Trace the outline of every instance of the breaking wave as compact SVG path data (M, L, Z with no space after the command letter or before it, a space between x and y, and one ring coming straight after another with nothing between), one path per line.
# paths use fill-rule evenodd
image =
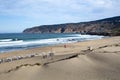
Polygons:
M54 38L43 39L31 40L26 40L28 41L24 40L20 40L6 39L1 39L0 42L0 52L3 52L15 50L24 49L34 47L40 46L53 45L57 44L70 43L81 41L89 40L100 39L105 36L88 35L84 35L76 34L70 34L72 35L68 35L65 37L60 37L56 38L58 37Z

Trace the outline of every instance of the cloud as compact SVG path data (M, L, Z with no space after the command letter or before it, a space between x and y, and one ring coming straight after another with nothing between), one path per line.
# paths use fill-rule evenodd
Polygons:
M87 0L90 5L94 7L102 7L107 8L112 7L113 3L113 1L109 0Z
M50 18L53 19L51 18L57 19L57 18L61 20L61 18L66 20L71 19L76 20L80 20L80 18L85 20L86 18L87 20L86 16L88 16L90 18L91 15L93 19L93 15L96 16L100 16L98 17L105 16L109 16L107 15L111 16L114 14L115 15L119 15L119 13L118 13L120 10L119 11L120 0L0 0L0 15L5 15L22 16L35 18L39 18L44 19L44 18L48 19ZM116 11L113 11L114 10Z

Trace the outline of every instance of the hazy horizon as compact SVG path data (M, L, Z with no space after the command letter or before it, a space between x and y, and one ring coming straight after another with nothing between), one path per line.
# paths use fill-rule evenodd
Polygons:
M54 0L19 0L21 1L15 0L0 0L0 33L19 33L23 31L24 29L34 27L34 26L45 25L59 24L66 23L73 23L90 21L102 19L111 17L118 16L120 15L120 0L95 0L97 1L91 0Z

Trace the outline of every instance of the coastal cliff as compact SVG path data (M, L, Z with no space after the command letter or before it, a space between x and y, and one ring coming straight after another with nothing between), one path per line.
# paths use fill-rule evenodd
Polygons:
M120 16L115 16L117 17L113 17L99 20L86 22L74 23L59 24L51 25L46 25L38 26L30 28L25 29L23 32L24 33L79 33L83 34L98 35L113 36L120 36Z

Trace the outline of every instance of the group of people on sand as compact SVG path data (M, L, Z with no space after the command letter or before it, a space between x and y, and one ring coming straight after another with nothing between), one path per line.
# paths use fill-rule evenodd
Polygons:
M54 53L51 53L51 52L47 54L46 53L42 54L28 54L24 56L17 56L9 57L2 59L0 59L0 65L2 63L9 62L13 61L18 60L29 58L40 56L43 58L41 59L45 59L50 57L52 59L54 55Z
M34 53L36 54L27 54L24 56L17 56L9 57L2 59L0 59L0 64L5 62L9 62L22 59L30 58L34 57L41 56L42 59L47 59L48 58L53 59L54 53L50 52L48 54L44 53L40 54L42 53L38 54ZM93 49L93 48L89 46L87 50L88 50L92 51ZM64 45L64 49L65 48L68 46Z
M50 53L46 54L42 54L42 58L44 59L48 58L52 58L54 55L54 53Z

